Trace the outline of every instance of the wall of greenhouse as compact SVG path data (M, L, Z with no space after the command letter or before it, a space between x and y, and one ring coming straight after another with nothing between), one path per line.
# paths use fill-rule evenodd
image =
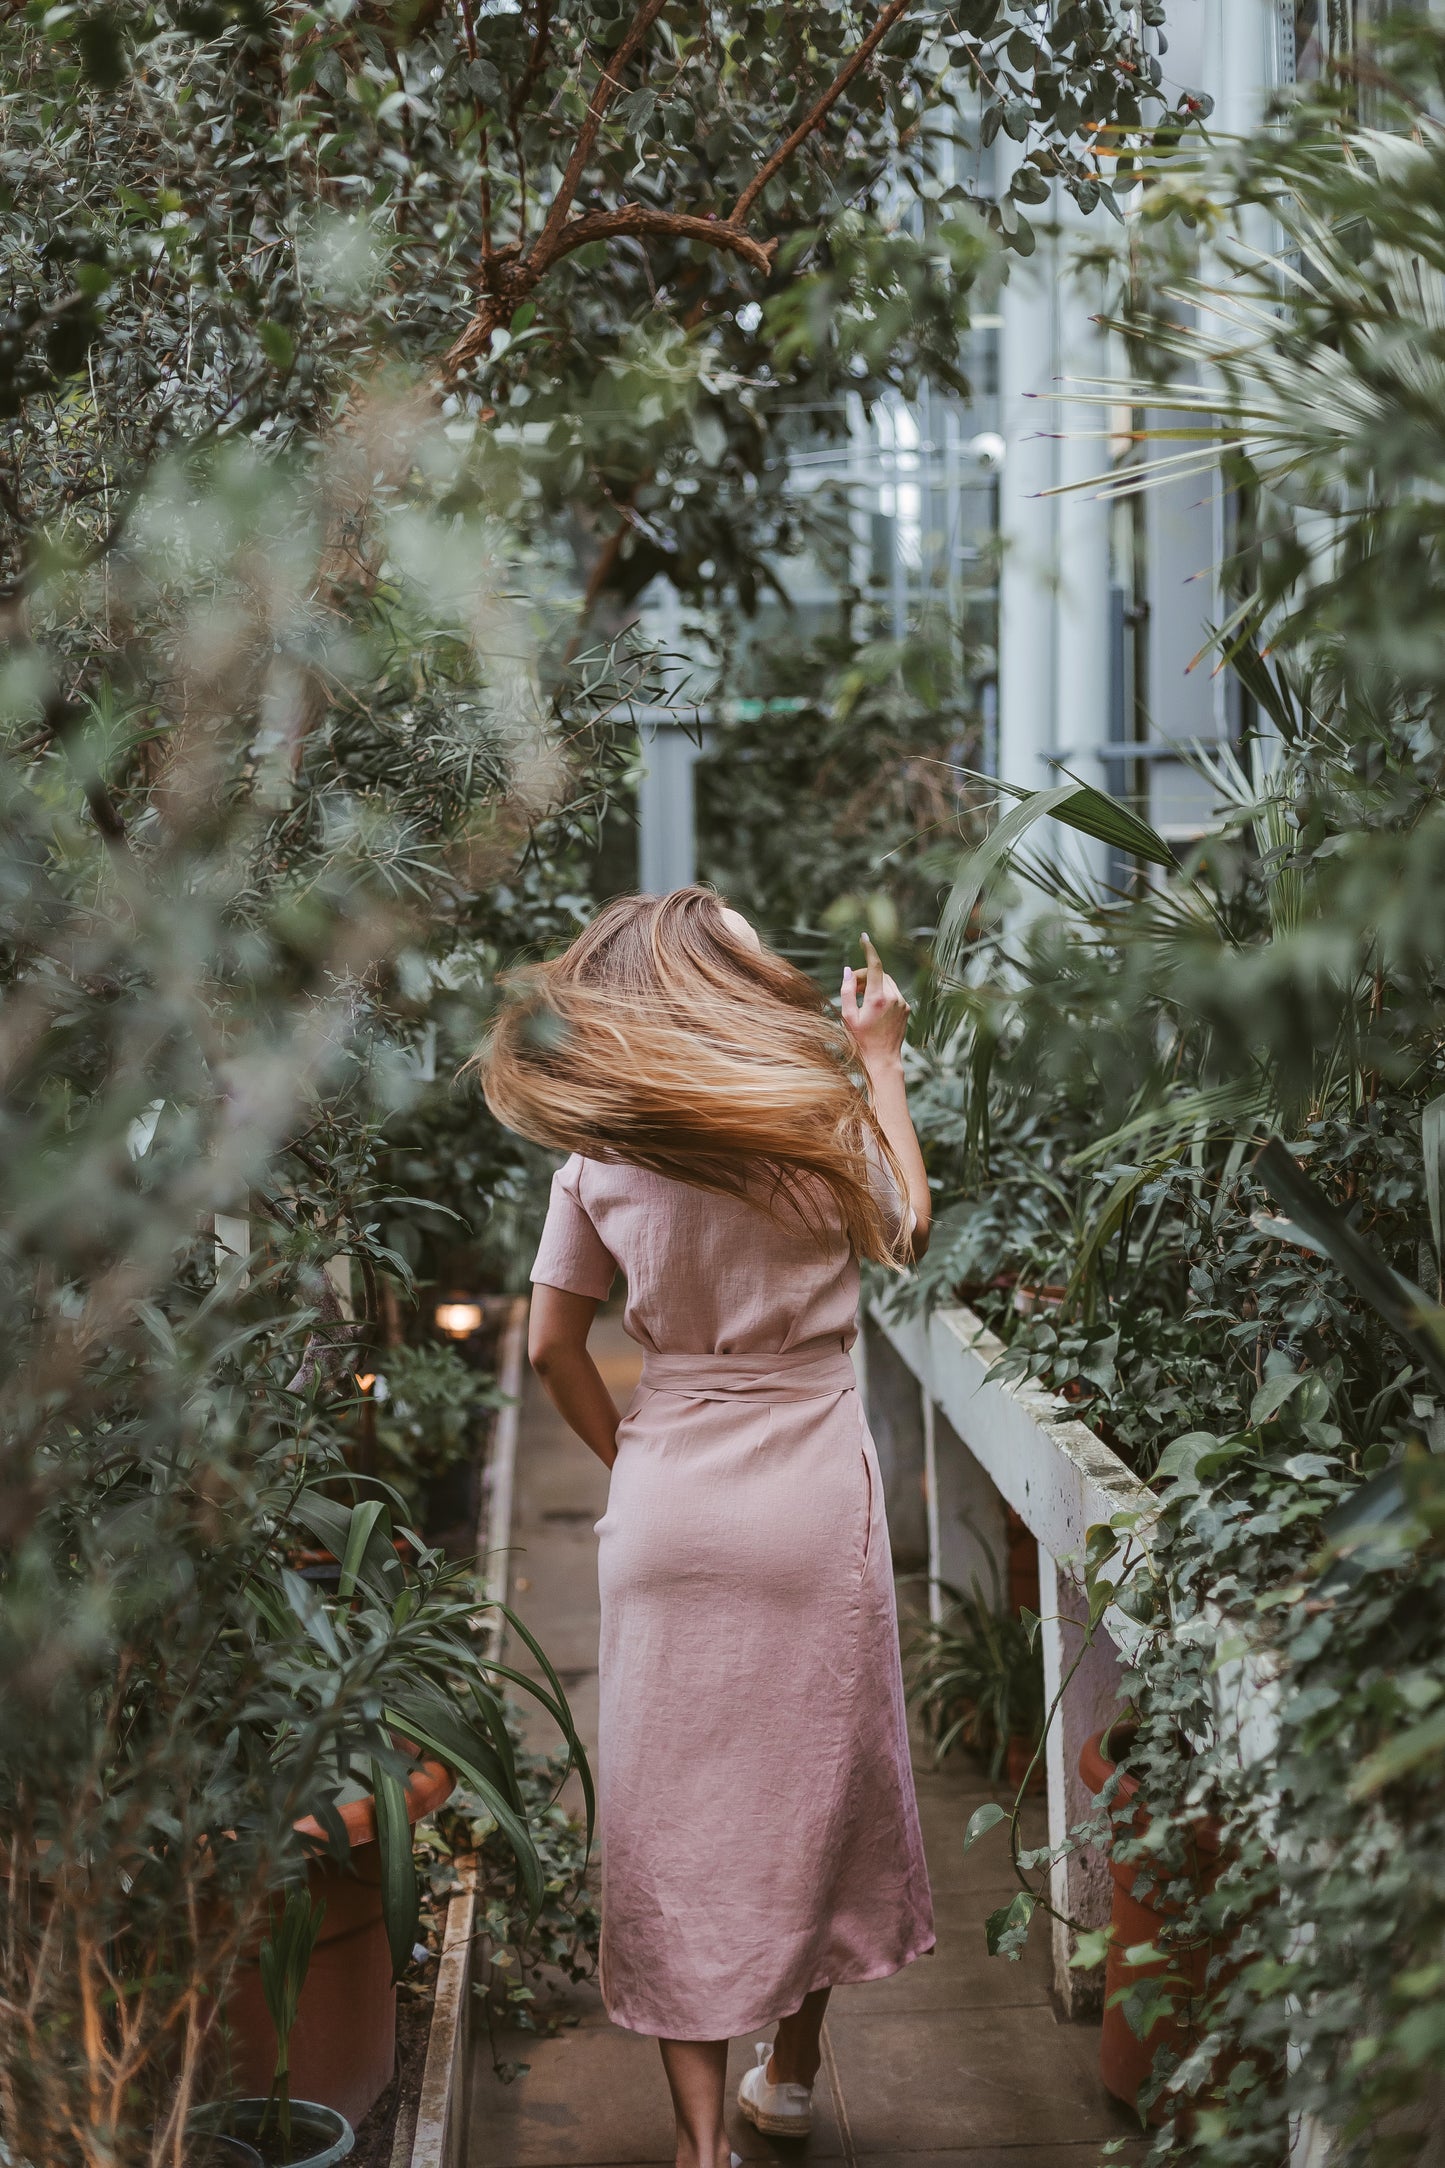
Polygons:
M1110 402L1094 388L1118 374L1119 352L1098 322L1110 304L1105 279L1079 262L1103 211L1088 220L1057 190L1054 223L1030 260L1014 259L994 313L978 314L961 363L974 395L969 402L927 387L916 403L893 399L868 415L854 402L845 435L801 444L790 462L795 490L846 492L855 537L850 575L900 639L930 597L945 596L971 660L984 766L1010 783L1041 790L1069 775L1130 798L1166 838L1187 841L1209 823L1210 786L1185 757L1234 745L1246 721L1237 684L1203 652L1222 613L1216 570L1228 554L1232 509L1227 493L1192 476L1122 502L1110 501L1103 487L1158 417ZM1211 128L1223 137L1244 132L1281 84L1314 77L1332 30L1318 0L1181 0L1170 10L1164 82L1171 95L1194 88L1213 100ZM642 718L638 880L645 890L662 891L695 877L694 769L715 718L712 708L687 702ZM781 596L761 607L748 633L752 647L805 638L840 609L839 585L813 557L780 563ZM644 610L646 629L675 654L688 642L672 592L659 581ZM1080 845L1103 875L1114 872L1100 846Z

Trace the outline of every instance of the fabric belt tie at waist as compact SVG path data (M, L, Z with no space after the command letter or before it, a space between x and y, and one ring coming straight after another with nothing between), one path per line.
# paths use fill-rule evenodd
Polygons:
M762 1402L783 1402L837 1395L856 1386L856 1375L849 1355L837 1344L821 1350L805 1348L770 1354L713 1355L645 1352L640 1383L644 1389L708 1400L744 1398Z

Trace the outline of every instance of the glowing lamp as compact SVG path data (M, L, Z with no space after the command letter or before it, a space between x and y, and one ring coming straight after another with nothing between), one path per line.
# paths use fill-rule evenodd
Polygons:
M439 1304L434 1311L434 1322L438 1330L448 1336L458 1340L467 1338L481 1327L483 1316L482 1305L475 1301L455 1300Z

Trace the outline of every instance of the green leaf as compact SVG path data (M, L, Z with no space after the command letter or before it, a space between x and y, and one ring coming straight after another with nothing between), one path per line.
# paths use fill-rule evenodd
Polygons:
M937 952L940 971L956 975L973 912L991 884L1007 863L1016 845L1036 822L1065 803L1077 786L1063 786L1046 793L1033 793L1003 816L988 836L965 861L947 901L940 927Z
M307 1637L335 1663L341 1664L342 1650L332 1621L314 1588L292 1568L282 1567L280 1574L281 1586L287 1602Z
M1438 1761L1445 1753L1445 1711L1441 1711L1400 1733L1377 1749L1360 1765L1349 1787L1349 1797L1358 1800L1368 1798L1386 1786L1412 1773L1424 1763Z
M1186 1433L1174 1440L1164 1449L1156 1465L1155 1478L1175 1479L1192 1477L1202 1456L1218 1449L1221 1441L1215 1434L1202 1431Z
M1027 1939L1028 1929L1037 1901L1031 1892L1020 1889L1009 1905L992 1912L985 1922L986 1941L989 1954L1018 1958Z
M1289 1220L1260 1212L1251 1215L1251 1222L1258 1232L1268 1239L1288 1242L1322 1256L1329 1254L1324 1244L1308 1234Z
M273 320L263 320L258 326L257 336L263 351L276 368L284 372L290 370L295 358L294 341L285 327Z
M339 1562L345 1559L350 1542L353 1517L357 1510L329 1498L314 1487L308 1487L294 1500L289 1517L311 1531ZM356 1571L356 1579L390 1607L405 1586L405 1574L386 1535L377 1522Z
M1129 1212L1140 1190L1157 1177L1165 1166L1185 1148L1183 1138L1177 1140L1169 1157L1152 1161L1118 1176L1101 1208L1091 1219L1084 1240L1078 1249L1064 1298L1064 1307L1071 1310L1085 1289L1096 1258L1106 1243L1112 1238Z
M529 1827L507 1799L504 1773L499 1770L493 1746L473 1729L433 1704L422 1708L419 1697L408 1697L386 1708L385 1718L394 1728L435 1754L482 1797L513 1853L526 1897L530 1915L534 1919L541 1908L544 1892L540 1863Z
M285 2068L290 2034L294 2026L304 1983L326 1910L325 1901L314 1902L305 1884L288 1890L279 1920L273 1916L270 1932L259 1946L258 1961L264 1998L278 2041L278 2068Z
M405 1786L396 1773L373 1758L371 1771L380 1863L381 1900L394 1978L399 1980L410 1963L419 1925L419 1896Z
M1371 1305L1441 1389L1445 1388L1445 1351L1419 1321L1433 1313L1425 1293L1392 1269L1387 1262L1322 1194L1279 1138L1273 1138L1257 1156L1253 1166L1262 1183L1298 1227L1324 1250L1362 1299Z
M1084 1971L1093 1970L1106 1962L1110 1944L1110 1933L1107 1928L1078 1931L1075 1938L1075 1947L1068 1961L1069 1968Z
M371 1499L353 1509L337 1590L337 1599L342 1602L348 1601L354 1592L357 1577L374 1533L382 1519L389 1521L385 1504L380 1499Z
M1255 1393L1250 1404L1249 1420L1252 1426L1260 1426L1277 1412L1304 1383L1308 1373L1294 1372L1269 1378Z
M554 1667L539 1643L522 1620L513 1613L507 1605L501 1605L501 1611L510 1628L526 1646L541 1670L554 1696L554 1714L566 1738L572 1767L577 1771L584 1798L587 1846L590 1850L595 1821L595 1786L585 1749L576 1731L564 1690ZM531 1690L543 1698L534 1685Z
M966 1828L963 1841L963 1848L965 1852L982 1836L1000 1823L1008 1821L1009 1817L1004 1807L995 1801L989 1801L977 1808L971 1816Z
M1000 819L990 834L964 862L944 910L938 941L938 969L946 975L957 973L972 914L988 887L1004 868L1024 834L1046 815L1136 857L1178 871L1178 862L1170 846L1150 825L1109 794L1080 783L1070 783L1040 793L1000 784L996 778L973 778L1009 792L1021 801Z

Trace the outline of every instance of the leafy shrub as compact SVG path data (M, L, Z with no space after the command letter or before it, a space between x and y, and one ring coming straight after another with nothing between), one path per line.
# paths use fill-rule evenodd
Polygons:
M425 1343L389 1349L384 1358L385 1397L376 1403L377 1473L396 1490L406 1504L416 1527L424 1526L426 1490L460 1461L478 1453L483 1416L501 1404L495 1381L471 1369L453 1347Z
M1004 1773L1011 1741L1022 1741L1032 1752L1043 1730L1044 1707L1041 1656L1024 1620L999 1605L996 1588L991 1603L977 1579L967 1594L942 1584L943 1609L939 1620L915 1621L908 1631L906 1653L909 1699L917 1707L939 1762L959 1743L978 1755L995 1781Z
M1429 2157L1438 2142L1445 1858L1441 1460L1445 1379L1439 1304L1442 1269L1442 789L1438 313L1445 268L1445 138L1433 113L1445 62L1440 27L1412 18L1370 88L1378 133L1358 127L1352 83L1323 85L1242 145L1160 168L1120 324L1140 373L1108 393L1172 414L1203 471L1222 458L1242 512L1236 605L1218 644L1243 686L1254 724L1238 759L1201 760L1217 792L1217 830L1180 857L1099 792L1029 799L962 870L939 951L945 980L934 1006L934 1168L960 1196L960 1255L995 1152L1015 1191L1026 1181L1031 1118L1054 1106L1065 1141L1015 1247L997 1210L986 1260L1002 1274L1049 1254L1064 1292L1054 1314L989 1312L1010 1341L1005 1367L1079 1389L1080 1409L1152 1476L1158 1504L1091 1533L1085 1566L1093 1616L1121 1602L1145 1629L1125 1672L1149 1832L1113 1840L1179 1908L1177 1930L1215 1947L1203 2036L1185 2058L1157 2057L1158 2167L1270 2168L1303 2136L1343 2168L1379 2168ZM1065 874L1021 839L1047 813L1133 851L1155 869L1123 897ZM995 879L1003 862L1047 899L1031 925L998 924ZM1189 1831L1203 1814L1220 1823L1223 1868L1207 1892L1188 1873ZM1104 486L1148 487L1148 447ZM1285 233L1283 255L1257 251L1260 209ZM1201 228L1221 278L1190 257Z

